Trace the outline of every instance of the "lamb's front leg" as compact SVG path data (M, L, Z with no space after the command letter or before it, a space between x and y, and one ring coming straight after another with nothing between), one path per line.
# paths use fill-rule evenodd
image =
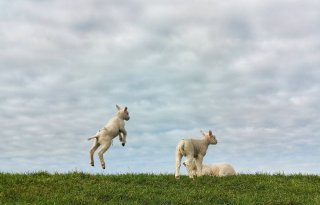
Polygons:
M126 141L126 137L127 133L125 129L121 129L123 130L120 130L119 134L119 138L122 143L122 146L125 146Z
M196 175L198 176L202 176L202 169L203 157L202 155L198 155L196 159L195 158L196 171Z
M195 165L194 167L195 162L194 155L188 155L186 156L187 158L185 162L185 164L188 174L189 178L193 179L195 175Z
M123 135L120 131L119 133L119 138L120 142L122 142L123 136L121 135Z

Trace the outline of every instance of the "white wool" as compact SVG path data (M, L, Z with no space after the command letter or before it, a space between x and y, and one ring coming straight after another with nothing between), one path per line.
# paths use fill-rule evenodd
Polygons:
M226 163L217 163L213 164L206 164L208 165L203 164L202 166L202 170L201 175L217 176L221 177L222 176L229 176L236 175L236 173L234 169L230 164ZM196 168L195 162L192 166L193 171L196 171L197 167Z
M180 169L182 156L185 156L187 158L186 162L185 162L189 177L192 179L195 174L201 175L202 164L203 158L206 154L207 149L210 144L217 144L217 141L211 130L210 129L208 133L203 133L203 138L201 139L184 139L179 142L176 148L176 168L175 177L178 179L180 176ZM197 167L196 171L197 173L194 172L194 169L192 169L193 163Z
M125 145L126 141L127 132L125 129L125 125L124 120L130 120L129 113L127 110L127 107L121 109L118 105L116 106L118 110L117 115L108 121L108 123L93 136L89 138L88 139L88 140L95 139L95 141L91 149L90 150L90 157L91 163L90 161L91 166L94 166L94 160L93 155L100 145L102 147L98 154L101 164L102 168L105 169L105 162L103 156L103 155L108 149L112 143L112 141L115 137L119 136L120 141L121 141L123 146Z

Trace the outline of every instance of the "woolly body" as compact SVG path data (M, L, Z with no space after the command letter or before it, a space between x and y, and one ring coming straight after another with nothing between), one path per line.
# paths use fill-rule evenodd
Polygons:
M125 125L124 120L128 120L130 119L129 114L126 107L122 109L117 104L117 108L118 110L117 115L108 121L108 123L93 136L89 138L88 139L88 140L95 139L94 143L91 149L90 150L90 162L91 166L94 166L94 162L93 155L100 145L101 145L101 149L98 154L101 164L102 168L105 169L105 162L103 158L103 155L108 149L112 143L112 140L119 135L119 138L122 143L123 147L125 145L126 141L127 132L125 129Z
M201 139L184 139L179 142L176 148L176 168L175 177L178 179L180 175L180 169L182 156L185 156L187 158L185 162L189 177L192 178L196 174L192 168L192 165L194 165L194 163L197 168L196 170L198 173L198 175L201 175L202 164L203 158L206 154L209 145L212 144L217 144L217 140L210 129L208 134L203 133L203 138Z
M234 169L230 164L226 163L216 163L214 164L203 164L202 167L201 175L217 176L221 177L222 176L229 176L236 175L236 173ZM192 168L195 173L196 171L196 166L197 165L193 164Z

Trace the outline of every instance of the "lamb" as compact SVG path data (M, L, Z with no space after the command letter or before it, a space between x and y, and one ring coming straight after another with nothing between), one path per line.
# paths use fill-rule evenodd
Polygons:
M98 153L98 154L102 168L105 169L105 162L103 156L103 155L108 149L112 143L112 140L119 135L120 142L122 142L122 146L125 146L126 140L127 132L125 129L125 125L124 120L128 121L130 118L129 113L127 107L123 108L119 107L121 106L116 105L116 106L118 110L117 115L110 119L107 124L94 135L92 137L88 138L88 140L95 139L95 141L91 149L90 150L90 162L91 166L94 166L94 159L93 157L94 153L98 148L101 144L101 149Z
M185 163L188 172L189 178L193 178L195 174L201 175L202 171L202 166L203 158L206 154L207 149L210 144L217 144L217 140L210 129L207 134L202 132L204 138L200 139L184 139L179 142L176 148L176 165L175 178L178 179L180 178L180 169L182 156L185 156L187 159ZM195 164L197 173L193 172L195 171L192 166L194 165Z
M236 173L234 169L230 164L224 163L219 163L215 164L209 164L207 165L203 164L202 166L202 170L201 175L218 176L220 177L225 176L231 176L236 175ZM192 164L194 165L191 165L193 171L196 172L196 168L197 170L195 163ZM186 164L184 161L183 165L186 166Z

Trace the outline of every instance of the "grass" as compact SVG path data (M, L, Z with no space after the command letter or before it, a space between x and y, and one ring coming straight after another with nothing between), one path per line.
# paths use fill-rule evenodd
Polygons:
M50 174L46 172L36 172L38 173L18 174L0 173L0 204L240 204L246 205L255 204L289 204L287 205L301 204L320 205L320 177L316 175L284 175L280 174L274 175L263 174L245 175L241 175L221 178L215 177L200 177L194 180L191 180L183 175L180 180L175 180L173 175L137 174L105 175L94 175L76 172L65 174Z

